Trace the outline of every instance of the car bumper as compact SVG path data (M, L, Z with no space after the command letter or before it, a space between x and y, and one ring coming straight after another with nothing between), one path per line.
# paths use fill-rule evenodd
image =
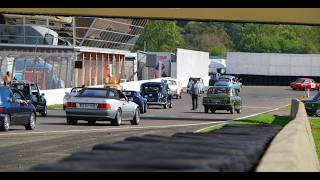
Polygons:
M100 121L108 119L114 119L117 113L117 110L100 110L80 109L76 109L66 108L66 116L68 117L80 119L90 119Z
M214 108L216 110L228 110L232 108L233 107L229 104L215 104L207 103L203 103L203 107L204 106L211 108Z
M147 102L147 105L166 105L168 103L164 102Z

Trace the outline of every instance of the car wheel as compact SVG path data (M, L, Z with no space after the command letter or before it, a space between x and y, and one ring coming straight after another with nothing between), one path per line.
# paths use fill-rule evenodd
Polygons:
M209 112L209 108L205 106L204 109L205 113L208 113Z
M294 90L296 90L296 88L291 88Z
M171 102L169 105L169 108L172 108L173 107Z
M317 109L315 113L316 116L319 117L320 117L320 109Z
M210 108L210 110L213 114L214 113L217 111L213 108Z
M133 118L134 119L130 121L131 123L131 125L138 125L140 121L140 112L137 108L136 110Z
M96 121L94 120L89 120L88 123L90 125L95 125L96 123Z
M68 117L67 118L67 124L70 125L76 125L77 123L77 119L72 118Z
M1 124L0 129L2 131L8 131L10 127L11 118L10 115L6 114L3 119L3 124Z
M47 116L47 106L45 106L43 112L40 114L43 116Z
M240 109L236 109L236 111L239 115L241 112L241 107Z
M35 113L31 113L30 117L29 118L28 124L25 125L25 129L28 130L34 130L36 126L36 117Z
M121 125L122 118L121 111L119 108L118 110L115 117L111 122L112 125L119 126Z
M145 107L143 106L139 106L140 113L143 114L144 112Z
M66 106L64 104L63 106L63 110L66 110Z
M166 108L167 110L168 106L167 102L164 106L163 104L165 110Z
M234 114L234 109L235 111L234 105L232 105L230 110L230 114Z

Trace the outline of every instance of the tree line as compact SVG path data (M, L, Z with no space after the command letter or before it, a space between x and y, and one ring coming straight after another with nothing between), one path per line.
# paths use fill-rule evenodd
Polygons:
M276 24L242 23L212 22L179 21L161 20L149 20L145 27L144 31L140 36L134 47L134 50L144 50L145 47L147 51L159 51L174 52L177 47L210 52L210 55L217 56L225 56L228 51L250 52L263 53L286 53L309 54L315 54L320 52L320 26Z

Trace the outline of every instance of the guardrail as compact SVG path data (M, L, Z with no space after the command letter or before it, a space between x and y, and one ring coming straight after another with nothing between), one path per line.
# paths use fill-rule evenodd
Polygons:
M301 101L297 99L293 99L291 105L291 111L290 116L293 120L287 124L273 140L270 145L259 164L256 170L258 172L280 171L291 172L320 172L319 162L317 157L315 145L313 137L311 131L311 129L304 105Z

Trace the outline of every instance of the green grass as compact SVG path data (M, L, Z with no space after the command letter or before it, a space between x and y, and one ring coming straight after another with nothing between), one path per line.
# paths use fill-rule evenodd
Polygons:
M225 125L228 124L274 124L279 125L283 127L287 124L290 120L289 116L281 116L269 114L261 114L259 115L253 116L245 119L234 121L225 124L213 126L206 128L201 131L201 133L207 133L221 128Z
M62 110L63 108L63 104L56 104L52 105L48 105L47 108L48 106L48 110Z
M310 122L309 120L311 127L312 133L314 140L317 152L317 155L320 162L320 118L310 118Z
M286 112L290 112L291 110L291 105L287 105L287 106L280 108L279 111Z

